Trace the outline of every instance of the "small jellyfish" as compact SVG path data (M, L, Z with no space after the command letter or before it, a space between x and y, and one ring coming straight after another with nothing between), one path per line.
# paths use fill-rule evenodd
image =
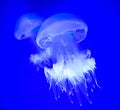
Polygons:
M82 105L80 94L83 94L87 100L91 103L92 103L88 95L88 89L90 88L92 92L93 90L97 84L97 83L94 71L96 67L96 63L94 58L91 57L91 53L90 50L86 50L86 52L83 51L78 48L78 43L80 46L80 42L82 42L86 37L88 28L85 22L78 17L74 15L65 13L60 13L62 14L58 14L51 16L44 21L37 35L36 40L37 45L41 48L39 49L44 51L41 51L37 54L33 54L30 56L30 60L35 64L39 65L44 68L44 72L47 80L50 85L50 90L52 87L55 97L57 100L60 96L61 92L66 92L71 102L73 102L72 97L73 95L77 96L80 105Z
M15 37L16 39L20 40L24 39L31 38L34 40L35 40L37 33L41 25L44 20L45 19L34 14L26 14L22 16L21 16L17 22L15 28L15 33L14 31Z

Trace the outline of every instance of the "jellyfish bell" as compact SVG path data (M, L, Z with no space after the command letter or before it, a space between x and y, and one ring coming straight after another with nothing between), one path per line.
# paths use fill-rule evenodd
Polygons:
M68 39L72 39L77 43L78 43L85 39L87 32L87 28L88 30L86 23L78 17L74 15L66 13L60 13L62 14L57 14L52 16L45 20L40 29L37 36L36 41L38 45L42 48L45 48L50 45L53 40L60 36L64 35L70 38L65 38Z
M26 14L22 16L21 16L18 20L16 24L14 34L15 34L15 38L19 40L28 39L26 38L31 38L35 39L38 31L41 25L44 20L43 18L38 16L34 14Z

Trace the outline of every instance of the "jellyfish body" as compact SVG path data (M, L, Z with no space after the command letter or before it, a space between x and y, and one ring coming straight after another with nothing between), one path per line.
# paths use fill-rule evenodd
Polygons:
M37 33L40 28L41 25L44 20L45 19L34 14L26 14L22 16L18 19L18 20L15 27L15 33L14 31L15 37L16 39L20 40L24 39L31 38L35 40L34 36L35 38L37 34Z
M86 50L86 52L80 51L77 45L79 43L86 38L87 31L88 27L87 27L86 23L77 17L71 14L65 14L67 13L63 14L60 14L54 15L45 20L40 29L37 36L36 41L37 45L45 51L43 51L37 54L31 55L30 60L39 65L43 65L45 75L47 80L54 92L56 100L60 97L60 93L62 92L66 92L67 93L69 97L71 102L72 102L72 98L71 100L72 95L76 95L79 101L80 105L82 104L81 102L81 98L79 94L82 93L87 99L90 103L92 103L91 102L88 95L88 86L90 86L91 90L91 92L97 83L94 71L96 67L95 59L91 57L91 53L90 50ZM48 66L46 65L51 65L53 66Z
M66 36L66 40L67 39L73 38L76 43L78 43L85 39L87 32L87 25L79 18L71 14L65 14L64 13L60 14L54 15L50 17L46 20L45 21L42 25L38 33L36 40L37 44L42 48L46 48L46 46L50 45L51 42L53 42L53 39L59 36L64 34ZM46 42L48 43L45 43Z

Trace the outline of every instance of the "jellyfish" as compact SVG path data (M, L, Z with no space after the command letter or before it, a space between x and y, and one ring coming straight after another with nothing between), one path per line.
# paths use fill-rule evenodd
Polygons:
M93 93L93 89L97 86L98 86L95 74L96 64L95 59L91 57L91 52L90 50L86 50L84 51L78 48L78 45L86 38L88 29L87 25L83 20L76 16L72 14L66 13L58 13L60 14L56 14L49 17L43 22L41 27L38 33L36 38L36 42L39 47L39 50L43 50L35 54L31 54L30 59L34 64L38 65L43 68L44 68L44 73L48 83L50 84L50 89L52 89L56 100L61 97L60 96L62 92L66 93L72 103L73 103L73 98L71 97L76 96L78 100L80 105L82 105L81 93L91 104L92 102L89 97L88 90L89 88Z
M14 34L16 39L19 40L28 39L29 38L33 40L34 42L37 35L37 31L38 32L41 25L44 20L44 18L37 16L39 15L33 14L25 14L21 16L18 20L16 24Z

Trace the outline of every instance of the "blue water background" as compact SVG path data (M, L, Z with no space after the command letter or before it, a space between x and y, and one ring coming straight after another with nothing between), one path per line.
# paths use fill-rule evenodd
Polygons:
M119 92L120 84L119 80L120 72L120 64L119 60L120 56L119 54L120 50L120 44L119 40L120 36L120 1L114 0L104 0L106 1L100 0L89 0L91 1L83 0L4 0L0 2L0 110L119 110L120 100L119 102L120 90ZM47 82L42 69L37 72L35 66L29 62L29 58L30 54L35 52L35 48L31 41L27 40L19 41L15 39L14 34L15 23L20 16L27 13L35 13L46 18L53 14L59 13L66 12L72 13L78 15L87 23L88 27L88 34L86 39L81 43L81 47L85 49L89 49L92 51L92 55L96 60L97 65L96 74L98 82L101 87L101 89L96 88L93 94L91 95L92 97L93 104L85 103L84 107L80 107L76 99L72 105L69 101L66 95L64 93L57 102L54 98L53 92L48 90L49 86Z

